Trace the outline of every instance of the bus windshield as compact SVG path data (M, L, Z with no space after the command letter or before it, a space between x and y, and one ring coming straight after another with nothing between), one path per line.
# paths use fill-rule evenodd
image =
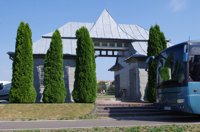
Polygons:
M157 88L165 88L174 87L178 87L182 86L186 84L187 77L186 73L187 69L187 63L183 61L184 47L183 43L182 45L178 45L170 48L164 51L158 56L157 67Z
M196 45L191 45L190 47L189 62L189 81L200 81L200 46Z

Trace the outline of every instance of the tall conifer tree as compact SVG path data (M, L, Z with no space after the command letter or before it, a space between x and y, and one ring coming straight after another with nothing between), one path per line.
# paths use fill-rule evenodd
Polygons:
M66 95L66 90L63 78L63 51L61 35L57 29L53 34L50 46L45 57L44 70L44 86L45 88L43 94L43 102L46 103L61 103L65 101Z
M76 31L77 45L76 54L77 56L76 61L75 80L74 85L74 89L72 93L74 101L76 102L83 103L94 103L96 98L96 89L97 85L96 80L96 68L94 50L94 46L91 38L87 29L88 28L83 27Z
M23 22L21 22L18 28L17 34L16 41L15 53L13 63L13 69L12 80L11 89L9 97L9 101L13 103L34 103L36 98L36 93L35 89L33 85L33 63L32 44L32 33L30 28L28 24Z
M150 27L149 36L148 44L147 55L150 56L155 56L157 55L163 50L167 47L167 43L165 39L164 33L160 31L160 27L157 25ZM153 102L157 101L156 100L156 69L157 63L155 61L151 61L153 62L150 62L148 70L148 82L147 97L148 101Z

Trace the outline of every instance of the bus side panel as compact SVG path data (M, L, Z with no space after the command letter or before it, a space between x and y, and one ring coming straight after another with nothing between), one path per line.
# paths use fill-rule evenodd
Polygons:
M196 114L200 114L200 82L190 82L188 83L187 94L187 99L188 109L191 109L192 113Z

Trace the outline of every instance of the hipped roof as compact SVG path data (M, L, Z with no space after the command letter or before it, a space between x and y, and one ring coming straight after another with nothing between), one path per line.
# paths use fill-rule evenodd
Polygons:
M118 24L109 13L107 10L103 10L103 11L99 17L96 22L92 23L72 22L68 22L58 29L61 34L63 46L63 54L76 55L76 46L77 48L76 41L75 32L84 25L88 30L92 39L114 39L129 40L133 41L132 45L136 52L136 54L146 55L147 51L147 42L149 34L149 32L143 28L137 25L133 24ZM41 39L33 43L33 53L36 54L46 54L47 51L50 45L50 43L53 32L50 32L50 33L43 35Z

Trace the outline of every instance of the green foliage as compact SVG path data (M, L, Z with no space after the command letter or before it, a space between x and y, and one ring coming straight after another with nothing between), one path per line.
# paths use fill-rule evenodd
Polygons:
M53 34L52 39L50 44L50 48L49 48L45 57L44 68L44 87L45 87L43 95L43 102L46 103L61 103L65 101L66 94L66 90L63 78L63 54L62 41L61 36L58 30L56 30Z
M162 50L163 50L167 48L167 42L163 32L160 32L160 36L162 47L161 51Z
M115 95L115 89L114 80L108 89L107 92L108 95Z
M11 89L9 97L9 101L12 103L34 103L36 98L36 93L35 89L33 85L33 63L32 44L32 33L30 28L28 24L23 22L21 22L18 28L17 33L16 42L15 53L13 62L13 66L12 81Z
M147 125L147 126L142 125L142 126L118 127L102 127L84 128L71 128L55 130L51 130L49 131L55 132L59 131L60 132L83 132L87 131L92 132L199 132L200 126L199 124L185 125L186 124L182 125L157 125L151 126ZM34 132L37 130L26 130L29 131Z
M182 126L172 125L168 126L159 126L149 127L148 130L150 132L185 132L185 130L186 128Z
M102 91L106 91L107 90L107 86L105 81L100 81L99 83L98 81L97 93L102 93Z
M170 72L170 68L166 67L162 67L160 70L160 75L163 80L163 81L167 81L170 80L171 76L170 78L171 73Z
M157 55L163 50L167 47L167 43L165 39L164 33L160 31L160 27L157 25L150 27L148 46L147 52L148 56L155 56ZM151 102L155 102L156 98L156 67L157 63L153 61L149 64L148 77L148 84L147 95L147 99Z
M156 62L152 62L149 64L148 71L148 85L147 94L147 98L149 102L155 102L156 100L156 64L157 66Z
M72 93L73 98L75 102L84 103L94 103L96 99L97 83L96 82L96 68L94 50L94 46L91 38L90 37L88 30L84 27L81 27L80 29L76 31L77 44L76 55L77 55L76 60L75 79L73 92Z
M124 131L128 132L141 132L141 129L138 125L137 127L125 128L128 129Z

